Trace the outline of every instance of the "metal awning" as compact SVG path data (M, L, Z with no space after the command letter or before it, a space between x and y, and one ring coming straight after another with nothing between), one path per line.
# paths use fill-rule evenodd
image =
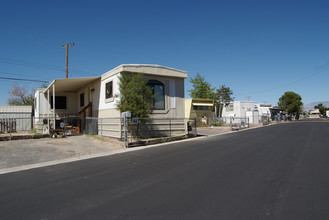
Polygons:
M56 101L55 103L56 97L56 93L60 92L74 92L88 85L101 78L102 77L88 77L84 78L78 78L60 79L56 79L51 82L49 86L45 89L43 93L47 95L48 109L48 131L50 131L50 120L49 122L50 116L50 95L52 95L52 99L53 107L52 113L53 121L55 122L56 120ZM56 123L55 123L53 123L53 128L55 131L56 127Z
M83 78L76 78L60 79L56 79L51 82L44 92L45 93L47 93L48 89L51 93L51 89L50 89L54 84L56 88L56 92L72 92L77 90L95 81L96 80L102 78L100 77L87 77Z
M191 104L194 106L213 106L213 103L202 103L198 102L200 103L196 102Z

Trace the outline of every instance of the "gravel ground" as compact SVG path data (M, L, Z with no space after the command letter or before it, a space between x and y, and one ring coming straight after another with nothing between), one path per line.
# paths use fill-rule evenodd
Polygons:
M8 141L0 141L0 170L28 165L73 158L82 158L98 154L105 154L122 151L124 147L123 142L113 138L105 138L98 136L89 136L84 135L80 136L68 136L64 138L56 138L27 139ZM215 127L211 128L205 127L207 128L197 128L198 135L206 136L208 135L221 134L231 132L229 127Z
M119 150L123 148L123 144L119 140L106 138L83 136L67 136L69 137L55 139L51 138L31 139L8 141L0 141L0 169L8 168L51 161L59 160L69 158L85 156L102 153L106 153Z

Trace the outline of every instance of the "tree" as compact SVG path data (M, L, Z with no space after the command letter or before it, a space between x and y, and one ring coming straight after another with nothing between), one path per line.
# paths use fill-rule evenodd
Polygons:
M296 116L297 119L299 119L299 116L302 112L302 108L303 104L301 101L302 99L300 95L291 91L287 91L289 92L285 92L284 95L281 96L278 103L279 109L286 112L289 114Z
M153 96L151 88L147 86L147 82L143 80L143 74L139 73L133 73L129 74L122 74L119 78L119 86L120 96L116 95L116 97L120 97L120 101L117 104L117 109L121 112L130 111L132 117L147 118L152 111L152 104Z
M215 97L216 102L219 104L219 116L221 116L223 107L224 105L226 106L235 99L234 98L233 96L232 98L233 92L230 88L231 87L225 87L225 85L222 85L218 87L220 88L216 90Z
M8 99L8 104L11 105L33 105L34 96L34 92L33 88L30 92L26 87L14 83L13 84L12 83L13 89L8 91L9 94L11 98Z
M49 85L49 83L45 82L44 82L41 84L41 88L47 88Z
M214 93L212 92L216 89L211 87L210 83L207 82L204 77L197 73L198 74L194 77L196 78L190 78L189 83L190 81L193 85L193 89L189 90L191 98L198 98L209 99L213 99L214 97Z
M319 109L321 115L324 115L322 116L326 115L326 111L329 110L329 108L328 108L324 105L322 104L324 103L319 103L318 105L314 106L315 109Z

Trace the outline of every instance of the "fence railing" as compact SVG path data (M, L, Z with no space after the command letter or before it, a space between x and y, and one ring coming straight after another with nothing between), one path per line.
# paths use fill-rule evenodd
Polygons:
M249 126L249 119L248 117L240 118L234 117L230 117L230 126L231 130L234 130L244 128L248 128Z
M63 117L57 117L56 116L55 121L53 117L34 117L33 122L33 126L35 129L37 133L47 134L54 135L72 135L77 134L84 133L85 127L85 122L86 120L81 117L71 116L67 116Z
M131 119L129 118L126 123L126 125L122 124L122 136L125 140L126 146L128 146L130 142L137 142L141 140L151 139L166 138L170 138L169 139L183 136L188 135L196 135L197 133L196 118L133 118ZM124 122L124 120L121 121Z
M250 126L251 122L253 124L260 124L265 125L269 124L271 120L269 116L264 116L264 115L256 118L244 117L219 117L201 118L203 117L196 118L197 122L197 127L204 127L223 126L232 126L234 127L239 126L246 127L246 125Z
M0 133L9 133L9 132L11 128L11 132L22 131L30 131L32 128L32 117L27 118L25 117L23 118L0 118Z
M195 125L195 119L183 118L134 118L128 121L128 125L130 128L130 133L132 137L145 139L149 138L164 137L169 137L188 134L188 132L193 133L197 131L193 130L193 125Z
M67 116L62 118L56 118L54 127L54 118L50 117L34 118L34 126L38 133L46 133L64 135L80 134L81 133L92 135L97 135L122 139L125 137L124 132L126 131L128 141L129 142L145 139L164 137L172 137L189 134L190 135L197 135L197 123L196 118L127 118L126 130L124 124L124 118L118 117L107 118L83 117Z
M0 122L1 120L0 127L0 131L1 133L5 132L9 132L8 131L9 126L8 125L9 121L12 121L12 131L28 131L32 129L32 117L31 113L19 112L1 112L0 115Z
M0 133L7 133L16 132L16 127L17 123L16 119L0 119Z

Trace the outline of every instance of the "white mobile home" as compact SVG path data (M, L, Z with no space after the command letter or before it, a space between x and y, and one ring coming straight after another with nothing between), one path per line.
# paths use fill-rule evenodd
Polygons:
M116 98L114 95L119 93L119 81L118 77L123 73L143 73L146 81L148 81L148 85L154 88L159 93L154 103L156 103L151 117L158 117L162 118L166 117L177 118L183 118L185 113L184 110L184 79L187 78L187 72L182 71L158 65L149 65L131 64L129 65L122 65L106 73L101 76L101 83L99 105L99 117L120 116L120 112L116 108L116 104L120 97ZM107 87L113 90L114 91L108 91Z
M157 91L157 95L154 103L152 115L153 118L184 118L184 81L187 77L187 72L167 67L156 65L132 64L124 64L113 69L98 77L77 78L65 79L54 79L46 89L38 89L35 95L36 103L35 107L36 117L36 123L40 124L40 120L44 124L56 119L68 116L84 117L92 117L104 119L117 117L118 121L113 121L108 123L107 129L103 129L103 134L111 136L120 137L121 133L120 128L120 113L117 109L117 104L120 98L119 89L119 76L122 74L130 74L143 73L145 79L150 87ZM78 134L82 128L80 124L75 124ZM46 123L44 118L48 118ZM58 126L54 124L55 129Z
M320 118L321 114L319 109L314 109L316 110L310 110L309 113L309 118Z
M259 123L259 114L258 110L255 109L255 106L253 101L236 101L232 102L228 105L223 107L222 117L225 122L226 122L231 118L243 120L243 119L248 120L249 123Z
M272 117L271 116L271 110L269 110L273 107L272 106L271 104L256 104L255 107L255 109L259 111L259 115L262 116Z
M249 111L253 111L254 109L254 102L252 101L236 101L232 102L228 105L223 107L222 117L226 118L227 117L234 117L241 118L246 117L246 112Z

